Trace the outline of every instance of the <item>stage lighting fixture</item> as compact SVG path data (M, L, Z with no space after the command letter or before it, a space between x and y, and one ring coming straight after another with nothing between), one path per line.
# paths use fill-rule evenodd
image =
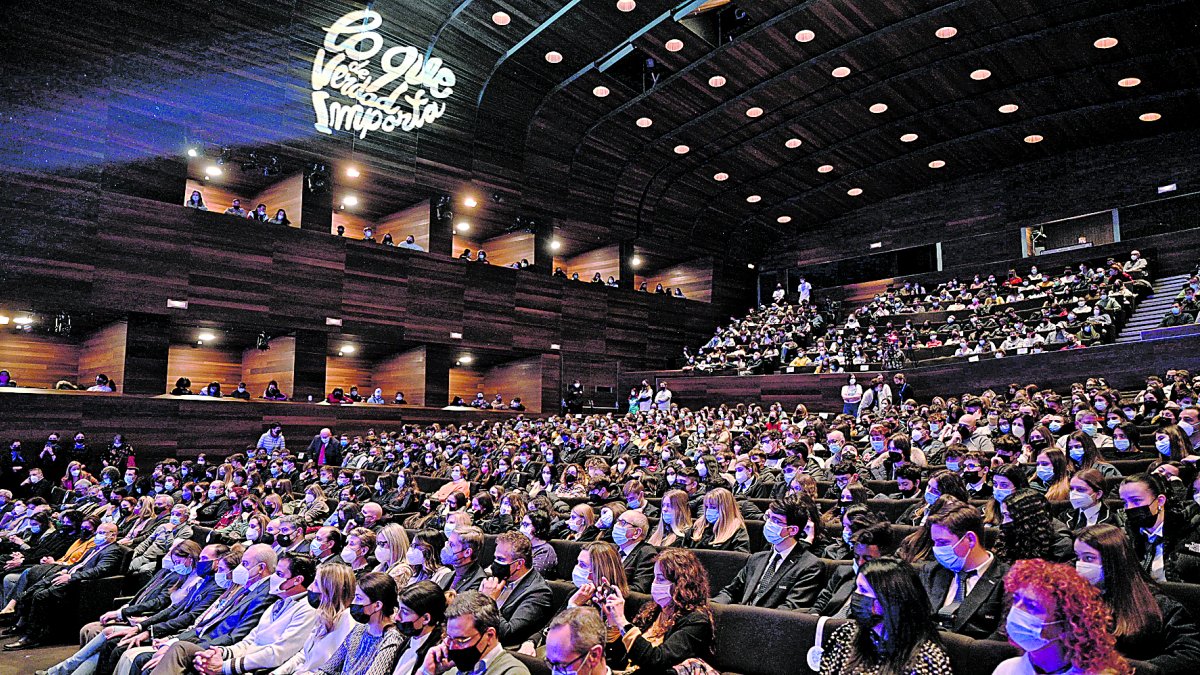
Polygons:
M72 331L72 320L69 314L65 312L61 312L54 318L53 332L58 335L63 336L69 336Z
M469 208L473 208L477 206L477 202L474 197L468 196L463 201L464 205Z
M310 192L319 193L327 191L330 187L330 176L328 166L323 163L314 163L309 168L306 183L307 187Z
M351 166L346 169L346 174L348 177L355 178L359 177L361 175L359 170L355 167Z
M205 170L206 177L214 177L219 176L223 174L223 170L219 166L213 165L212 166L206 167Z

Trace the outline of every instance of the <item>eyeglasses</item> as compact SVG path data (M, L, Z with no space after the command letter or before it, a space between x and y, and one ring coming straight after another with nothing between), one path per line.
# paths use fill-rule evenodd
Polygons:
M590 652L586 652L578 656L570 661L563 663L548 662L551 668L552 675L576 675L577 670L572 668L573 665L578 663L587 657Z
M447 636L446 639L447 646L452 649L460 649L472 646L471 641L473 638L476 645L481 639L483 635L478 632L476 636L455 637Z

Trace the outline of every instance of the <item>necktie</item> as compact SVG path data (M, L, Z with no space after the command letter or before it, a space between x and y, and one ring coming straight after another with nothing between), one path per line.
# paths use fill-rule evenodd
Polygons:
M327 444L323 443L320 447L319 451L318 462L318 466L326 464L325 457L325 452Z
M967 594L967 590L968 580L975 575L976 570L962 570L957 574L958 582L958 587L955 594L955 604L961 604Z
M1157 548L1159 540L1159 537L1155 536L1148 536L1147 541L1146 551L1142 564L1143 568L1147 573L1151 573L1154 561L1157 554Z
M782 558L777 552L772 552L771 557L758 584L754 597L756 603L766 592L770 587L772 578L776 572Z

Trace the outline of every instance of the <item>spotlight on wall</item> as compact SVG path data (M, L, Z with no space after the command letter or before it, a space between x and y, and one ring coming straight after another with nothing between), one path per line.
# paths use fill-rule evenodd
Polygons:
M187 153L188 156L194 158L199 156L199 152L196 148L192 147L193 148L188 148Z
M207 177L214 177L222 175L223 171L221 167L215 165L211 165L205 168L205 173Z
M459 362L463 364L469 364L473 362L473 357L469 355L465 355L459 358Z
M351 178L356 178L361 175L359 170L355 166L351 166L346 169L346 175Z
M358 205L359 201L356 195L351 194L347 194L343 200L343 205L351 207Z
M210 332L203 332L198 335L198 340L201 345L206 342L210 342L215 340L215 335Z
M12 319L12 323L18 326L27 326L31 325L34 321L33 317L29 315L22 315L16 317Z
M637 255L633 255L630 261L631 266L635 268L640 266L643 260Z
M0 325L7 325L9 324L11 320L9 316L5 315L0 315Z
M457 230L461 232L465 232L469 231L470 227L469 223L465 221L460 221L455 226Z
M351 354L355 353L356 349L354 345L349 344L345 344L340 347L340 352L346 354Z
M477 201L474 197L468 196L463 200L463 204L469 208L473 208L477 206Z
M561 249L561 243L558 239L553 239L550 243L551 250L557 251Z

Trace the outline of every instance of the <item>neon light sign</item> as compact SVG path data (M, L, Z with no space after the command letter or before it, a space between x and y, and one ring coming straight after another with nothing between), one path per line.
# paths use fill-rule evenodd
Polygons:
M454 73L437 57L427 59L412 46L394 46L382 52L375 69L371 61L383 48L383 38L377 31L383 24L381 14L371 10L355 10L344 15L327 29L323 44L314 57L311 79L313 108L316 116L315 128L321 133L331 134L336 130L355 132L361 138L374 131L391 132L397 130L410 131L435 121L445 114L447 98L452 94L456 79Z

